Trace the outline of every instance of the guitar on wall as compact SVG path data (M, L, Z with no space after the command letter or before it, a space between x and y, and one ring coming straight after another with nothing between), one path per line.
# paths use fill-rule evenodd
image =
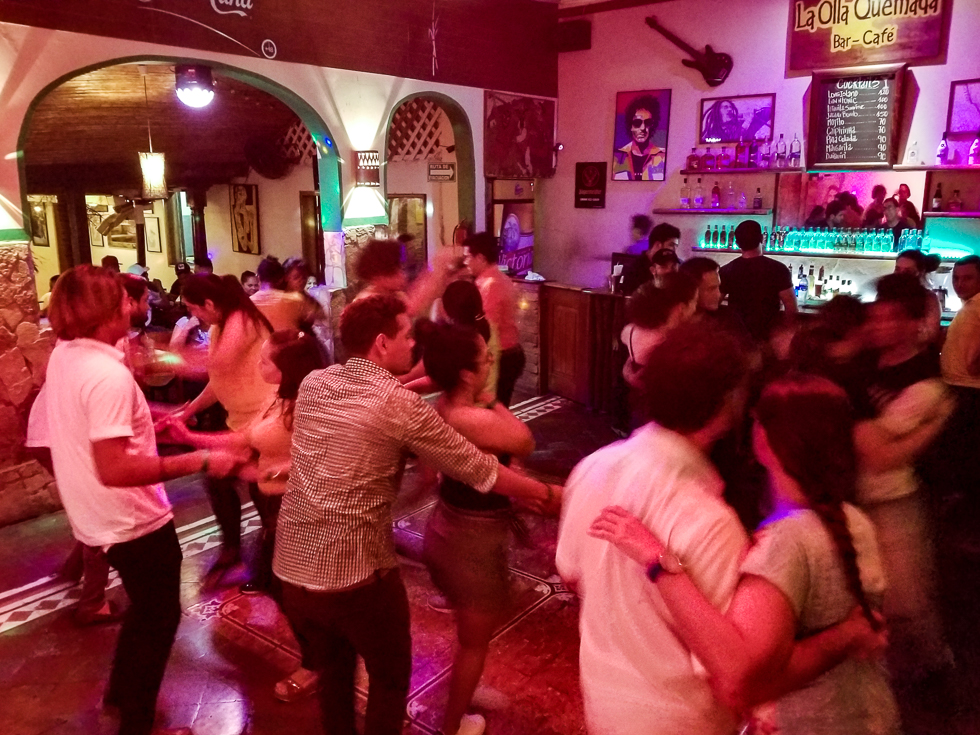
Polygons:
M699 71L707 84L712 87L720 86L728 77L733 67L733 59L729 54L715 52L709 44L702 53L682 40L658 23L655 17L646 17L646 24L654 30L660 33L668 40L690 55L692 59L682 59L682 64Z

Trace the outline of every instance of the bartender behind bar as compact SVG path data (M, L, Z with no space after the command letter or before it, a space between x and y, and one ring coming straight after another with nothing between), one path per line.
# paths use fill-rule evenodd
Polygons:
M655 276L676 269L679 262L674 252L679 245L680 231L677 227L667 223L661 223L650 231L647 250L638 257L624 269L622 284L623 292L628 296L646 282L653 280ZM673 257L663 255L655 258L660 251L669 251Z

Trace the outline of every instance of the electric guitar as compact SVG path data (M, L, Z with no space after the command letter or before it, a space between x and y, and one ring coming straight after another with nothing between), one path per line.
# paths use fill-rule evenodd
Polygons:
M700 52L659 24L655 17L646 17L647 26L660 33L668 40L689 54L693 59L682 59L682 64L699 71L707 84L712 87L720 86L728 77L733 67L733 59L729 54L715 52L710 45L706 45L704 52Z

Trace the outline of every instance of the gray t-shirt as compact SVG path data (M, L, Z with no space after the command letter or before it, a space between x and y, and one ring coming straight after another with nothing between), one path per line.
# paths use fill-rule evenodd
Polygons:
M786 595L797 618L796 638L801 639L821 631L844 620L857 602L848 588L845 574L833 539L818 515L812 510L801 509L792 511L764 525L756 535L756 540L742 565L742 573L760 576L773 584ZM881 663L848 659L805 686L775 702L775 717L779 735L891 735L900 732L897 708ZM872 604L879 602L885 586L881 564L871 521L853 506L845 505L845 512L856 552L864 590Z

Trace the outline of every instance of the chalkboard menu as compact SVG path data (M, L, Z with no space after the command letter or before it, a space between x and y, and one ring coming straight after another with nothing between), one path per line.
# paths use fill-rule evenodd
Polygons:
M886 168L896 163L899 104L901 93L903 67L899 66L873 73L852 74L814 75L811 90L811 108L808 168Z

